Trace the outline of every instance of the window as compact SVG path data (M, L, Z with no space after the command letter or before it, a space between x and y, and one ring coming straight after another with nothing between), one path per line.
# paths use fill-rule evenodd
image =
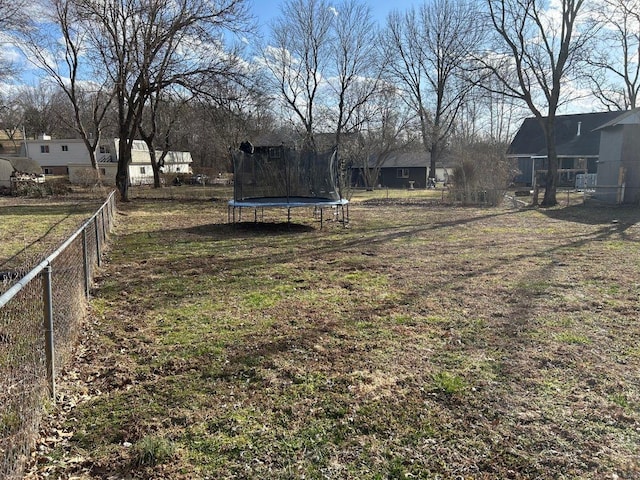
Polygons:
M68 145L62 145L61 148L63 152L68 152Z
M571 169L576 168L574 165L574 159L572 158L562 158L564 159L559 159L560 161L560 169Z
M45 175L49 175L53 174L52 169L48 168L44 167L46 168L43 168L44 173Z
M140 172L142 175L146 174L146 169L143 165L143 167L140 167Z
M397 171L397 178L409 178L409 169L407 168L398 168Z
M110 149L108 145L100 145L99 148L99 152L102 154L106 153L110 153Z
M41 153L49 153L49 145L41 145L40 147Z

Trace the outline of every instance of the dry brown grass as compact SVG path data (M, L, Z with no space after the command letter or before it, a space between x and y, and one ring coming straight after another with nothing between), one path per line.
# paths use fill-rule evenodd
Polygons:
M637 324L640 294L640 212L634 208L493 209L445 206L418 199L359 201L351 205L349 229L330 222L321 231L306 210L294 211L293 225L282 224L282 212L266 212L265 223L229 226L225 202L137 200L122 206L109 260L96 287L92 311L76 363L68 369L60 401L45 429L29 478L305 478L586 478L639 478L637 446L640 441L640 328Z

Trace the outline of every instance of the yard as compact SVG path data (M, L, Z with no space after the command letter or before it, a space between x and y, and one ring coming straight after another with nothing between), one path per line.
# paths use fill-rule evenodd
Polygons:
M72 201L62 198L51 200L45 200L41 198L27 198L5 197L0 196L0 272L10 271L17 268L21 269L30 267L38 263L59 246L65 239L85 222L99 207L102 201L90 198L76 198Z
M110 251L94 290L90 316L74 361L61 378L59 403L50 409L27 478L152 478L156 479L227 478L303 478L628 479L640 477L640 302L640 209L572 206L540 209L455 207L416 195L388 198L378 192L375 198L356 198L350 208L350 228L329 221L321 231L308 210L293 210L291 226L279 211L266 211L263 223L228 226L226 201L136 198L120 207Z

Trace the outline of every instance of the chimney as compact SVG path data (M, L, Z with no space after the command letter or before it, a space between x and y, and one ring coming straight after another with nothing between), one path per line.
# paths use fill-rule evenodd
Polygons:
M581 134L581 126L582 122L578 122L577 127L577 136L580 136Z

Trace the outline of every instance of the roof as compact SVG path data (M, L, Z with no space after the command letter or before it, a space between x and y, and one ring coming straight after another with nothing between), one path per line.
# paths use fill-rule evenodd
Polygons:
M558 156L569 156L574 157L599 156L600 134L599 128L621 116L624 112L618 111L614 112L604 112L568 115L557 115L556 120L556 148ZM507 153L512 156L547 156L546 143L542 128L537 118L532 117L525 119L510 145Z
M15 171L31 174L42 174L42 169L39 163L36 161L26 157L2 157L2 160L7 160Z
M428 168L430 156L428 153L421 151L415 151L413 152L403 152L391 155L382 163L381 168L414 168L419 167ZM375 157L372 157L369 163L371 168L375 167L377 161Z
M640 108L636 108L625 112L619 115L612 120L600 126L597 130L601 130L603 129L620 125L630 125L628 124L636 125L640 124Z
M32 138L28 138L25 140L20 140L21 143L25 141L28 144L57 143L62 143L60 144L71 143L80 143L84 144L84 140L77 138L62 138L62 139L46 137L47 138L38 138L34 139Z

